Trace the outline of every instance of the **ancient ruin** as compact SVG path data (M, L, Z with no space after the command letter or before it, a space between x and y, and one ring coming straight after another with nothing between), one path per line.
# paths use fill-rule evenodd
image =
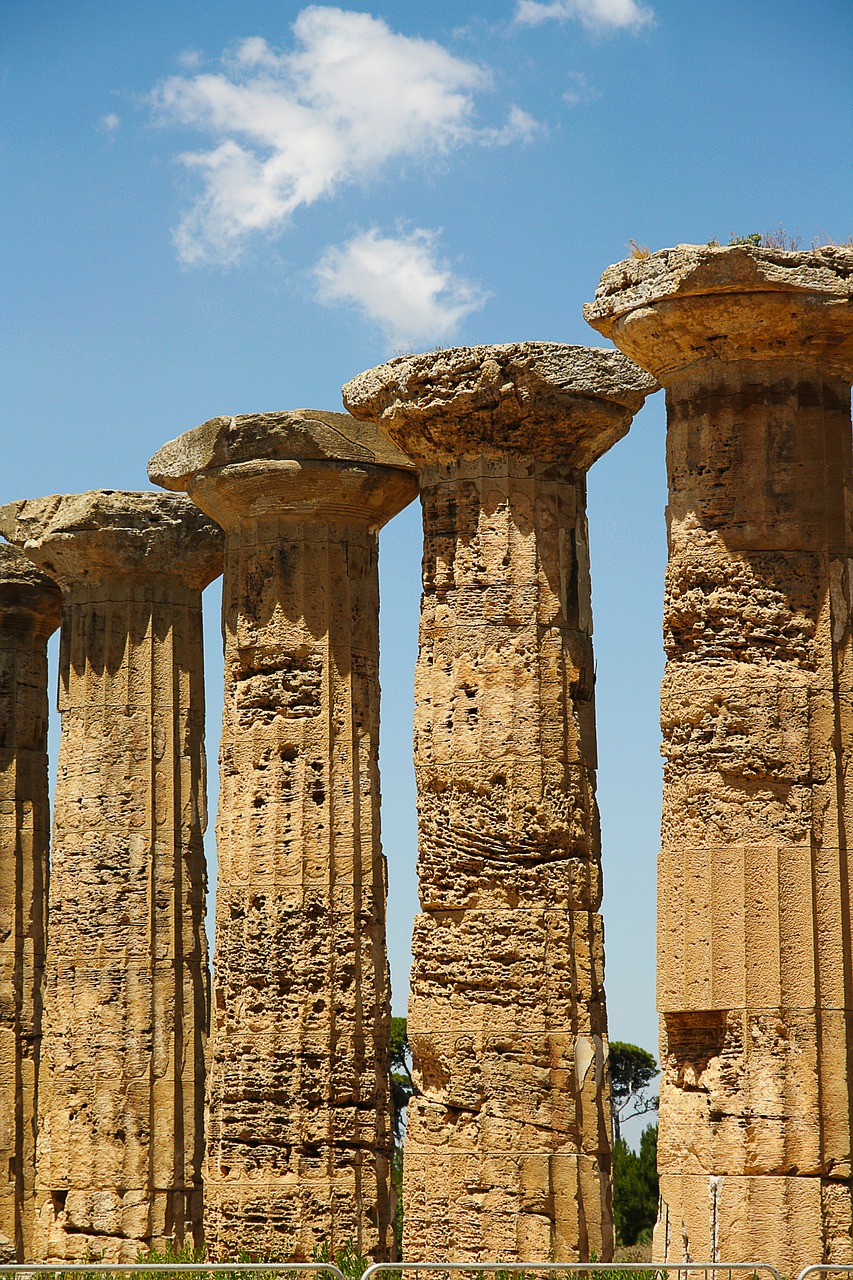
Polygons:
M38 1077L42 1017L48 872L49 820L47 737L47 641L61 621L60 588L16 549L0 544L0 1165L5 1179L0 1190L0 1264L12 1263L33 1257L32 1245Z
M185 491L227 530L223 599L225 695L221 753L214 1005L208 1100L208 1146L205 1179L205 1239L215 1256L237 1249L289 1248L295 1258L311 1259L315 1245L341 1249L350 1238L363 1253L380 1260L391 1256L389 1023L390 992L385 940L386 866L379 841L378 529L417 495L416 479L408 460L375 429L343 414L303 410L213 419L163 447L148 466L155 483Z
M214 1259L248 1252L305 1260L349 1245L377 1261L394 1255L385 862L379 824L378 531L421 491L425 538L415 720L421 912L415 922L409 1025L416 1091L408 1110L404 1187L407 1261L606 1261L614 1245L586 478L589 467L625 434L647 394L667 389L669 504L661 718L665 764L658 945L662 1053L656 1262L769 1262L788 1278L809 1262L853 1263L853 878L848 862L853 734L853 247L790 252L743 243L666 249L609 267L584 315L619 351L537 342L454 348L393 359L344 387L345 414L302 410L216 418L166 444L149 463L150 479L174 493L93 492L8 503L1 519L0 583L0 1261L135 1261L140 1249L204 1240ZM201 589L222 571L225 666L213 999L205 938L205 777ZM60 623L60 745L52 843L48 840L47 639Z
M849 783L853 730L851 571L853 500L850 393L853 364L853 250L829 247L806 253L684 245L608 268L586 318L666 386L668 419L669 543L664 629L667 663L661 701L665 764L663 839L659 876L659 989L663 1072L660 1113L661 1212L654 1243L656 1260L767 1260L788 1276L810 1261L851 1262L852 963L848 846L853 809Z
M417 1093L407 1109L404 1250L406 1258L492 1260L608 1258L613 1242L610 1197L610 1118L604 1071L606 1049L599 829L595 799L595 742L591 608L586 523L586 471L626 430L655 382L616 352L543 343L449 349L395 360L363 374L344 387L344 404L359 417L374 418L419 466L425 537L420 645L416 674L415 755L419 819L419 881L422 910L415 923L409 1025Z
M61 585L63 597L59 696L62 724L51 863L49 931L41 1059L34 1255L41 1259L82 1259L89 1253L109 1261L135 1261L139 1248L196 1235L200 1226L204 1067L209 985L204 929L205 869L202 843L205 803L201 588L222 570L222 533L187 500L173 495L103 491L12 503L0 509L0 532Z

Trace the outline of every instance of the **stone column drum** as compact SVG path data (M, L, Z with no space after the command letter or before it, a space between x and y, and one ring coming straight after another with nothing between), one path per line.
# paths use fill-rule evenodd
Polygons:
M48 873L49 817L47 737L47 641L61 621L61 589L16 549L0 544L0 1171L0 1263L31 1260L38 1078L42 1014Z
M0 531L61 584L63 595L59 697L62 721L50 883L50 921L39 1097L35 1253L39 1258L81 1260L89 1253L113 1261L135 1261L138 1249L200 1235L204 1068L209 986L204 928L205 868L202 838L205 821L201 588L222 570L222 534L188 500L165 494L102 491L19 502L0 508Z
M591 324L659 378L668 391L669 550L663 625L667 662L661 698L665 784L659 882L658 1003L661 1014L660 1217L654 1238L657 1261L765 1259L788 1276L810 1261L852 1262L851 1172L853 962L848 844L853 818L849 773L853 751L853 655L851 651L851 563L853 532L850 384L853 367L853 250L828 248L805 253L684 245L609 268L585 313Z
M379 836L378 529L417 495L412 465L369 424L364 426L343 414L301 410L213 419L163 447L148 467L153 481L188 492L227 532L223 605L225 680L218 843L214 1009L208 1100L205 1237L215 1257L244 1246L253 1251L286 1246L295 1258L310 1259L317 1244L340 1248L351 1238L363 1254L380 1260L391 1256L389 1043L390 991L385 939L386 869Z
M415 752L419 821L419 883L422 912L415 922L409 1024L416 1092L408 1110L404 1171L406 1260L505 1260L609 1257L612 1246L609 1102L604 1084L607 1055L599 831L595 794L594 670L586 514L586 470L625 433L654 382L618 353L543 342L454 349L397 359L361 375L344 388L344 403L353 413L373 417L419 465L424 522L423 598L415 689Z

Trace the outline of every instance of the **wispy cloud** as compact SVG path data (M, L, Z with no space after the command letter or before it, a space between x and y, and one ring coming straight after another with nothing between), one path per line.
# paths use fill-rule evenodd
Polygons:
M184 153L179 159L201 178L202 192L173 233L183 262L234 261L251 232L280 233L295 210L333 193L342 184L371 178L391 159L421 158L466 144L499 145L531 138L537 122L516 107L501 128L483 129L474 124L476 95L493 87L489 70L457 57L434 41L400 35L379 18L333 7L312 6L300 11L293 26L294 52L278 52L259 36L245 39L223 58L221 72L173 76L157 86L151 98L161 120L203 130L214 138L212 149Z
M570 85L562 95L563 101L573 106L593 100L598 96L596 92L592 87L586 75L581 72L569 72L566 77Z
M476 285L454 274L449 264L439 257L437 242L441 232L418 228L396 236L384 236L375 228L357 234L343 245L328 247L315 266L314 273L318 299L325 304L343 304L353 307L382 331L391 349L443 340L452 336L461 321L470 313L482 307L490 295Z
M178 55L177 60L178 64L188 71L197 70L201 65L204 59L201 51L196 49L189 48L184 50Z
M114 113L110 113L103 116L99 122L98 129L109 138L113 139L121 124L120 117Z
M590 29L598 31L613 30L623 28L638 28L652 21L654 16L650 8L634 0L517 0L515 16L515 22L522 25L535 25L548 20L564 21L575 18Z
M545 125L523 110L513 105L510 110L506 123L498 128L487 128L480 131L479 139L484 145L505 146L518 142L526 143L531 141L536 135L547 130Z

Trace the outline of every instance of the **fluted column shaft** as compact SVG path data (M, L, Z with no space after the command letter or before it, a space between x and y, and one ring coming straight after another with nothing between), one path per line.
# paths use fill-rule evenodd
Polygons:
M49 816L47 740L47 641L59 624L61 607L60 589L16 549L0 544L0 1167L4 1175L0 1198L0 1261L9 1262L32 1260L37 1100L42 1017L48 876Z
M368 1257L389 1258L393 1245L390 1188L391 1129L389 1064L390 990L385 938L386 871L379 830L378 528L416 494L415 480L403 457L386 445L399 467L360 461L359 425L344 415L301 412L216 420L164 447L149 468L154 480L185 485L196 502L222 522L227 534L224 583L225 691L220 767L214 1009L208 1097L205 1234L213 1255L288 1246L297 1258L310 1259L317 1246L343 1247L350 1239ZM318 443L345 456L318 456ZM205 466L218 456L225 466Z
M811 1260L852 1262L851 1169L853 967L848 843L853 811L848 779L853 743L850 558L853 553L853 467L848 350L853 327L836 301L850 291L828 256L683 248L655 255L639 307L622 309L631 294L615 299L614 341L657 374L667 387L669 506L669 550L664 611L665 672L660 703L665 769L659 885L658 1006L662 1014L659 1161L662 1203L654 1244L659 1261L764 1259L790 1276ZM667 271L663 289L651 275Z
M408 1109L404 1165L404 1251L406 1260L607 1258L612 1248L609 1100L604 1085L607 1054L599 828L595 796L594 671L586 509L586 470L628 427L632 414L653 384L616 355L543 343L512 347L472 348L401 359L360 376L343 390L350 410L372 414L419 464L424 522L423 598L415 686L415 763L418 793L420 914L415 921L408 1030L416 1090Z
M201 587L221 565L220 533L186 500L151 494L95 494L4 508L6 535L21 542L32 559L51 566L63 588L59 700L62 724L55 806L38 1145L36 1251L43 1258L74 1259L103 1254L108 1261L134 1261L140 1248L200 1237L205 1043L209 1013L209 984L204 927L204 715Z
M415 754L419 823L419 888L422 912L415 921L409 1024L418 1091L408 1109L404 1173L406 1257L567 1258L610 1249L609 1114L602 1087L606 1038L599 829L595 793L594 685L584 475L528 458L493 457L427 467L421 475L425 549L419 652L415 678ZM478 1209L485 1218L479 1231L469 1220Z

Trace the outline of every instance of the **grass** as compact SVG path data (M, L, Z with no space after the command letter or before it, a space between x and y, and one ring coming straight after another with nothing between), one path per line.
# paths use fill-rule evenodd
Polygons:
M798 231L792 235L781 225L776 230L749 233L744 235L732 232L725 247L742 246L795 251L804 246L804 238ZM824 233L813 237L806 248L813 250L830 247L853 248L853 235L839 241ZM644 260L652 256L648 246L640 243L632 238L627 243L631 259ZM723 247L718 238L714 237L707 242L709 247Z

